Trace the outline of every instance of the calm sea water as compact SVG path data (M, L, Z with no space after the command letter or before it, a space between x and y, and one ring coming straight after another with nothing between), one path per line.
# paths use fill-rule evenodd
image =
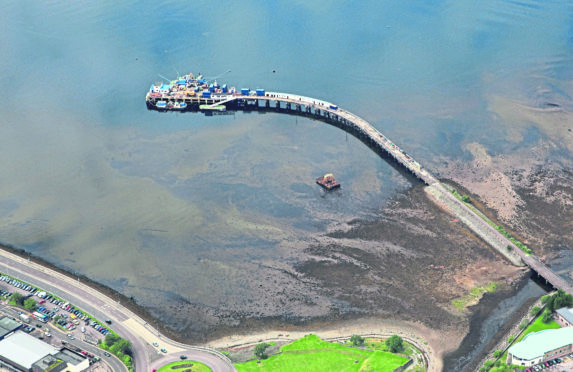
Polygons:
M467 159L464 143L480 142L492 153L510 151L516 143L509 135L513 123L499 119L499 97L540 108L549 100L571 110L571 80L573 76L573 9L570 1L383 1L341 2L319 1L246 1L234 2L140 1L6 1L0 14L0 80L4 92L0 110L0 240L21 247L104 282L145 303L156 301L147 294L166 293L214 306L224 305L229 297L249 295L249 287L238 279L246 275L257 276L256 268L270 258L293 262L288 251L311 243L316 235L354 218L374 218L387 199L410 186L407 180L356 140L337 129L314 121L272 114L243 114L208 118L195 114L162 114L145 110L144 96L151 83L187 72L202 73L211 79L231 69L218 80L236 86L297 93L331 101L365 118L438 174L443 160ZM342 191L325 196L314 183L314 178L332 171L343 185ZM523 140L533 141L545 133L532 124Z

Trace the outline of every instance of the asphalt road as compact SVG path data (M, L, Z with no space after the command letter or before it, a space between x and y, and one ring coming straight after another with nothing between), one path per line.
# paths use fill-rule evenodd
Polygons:
M152 327L131 311L112 299L90 287L80 282L55 271L2 250L0 250L0 271L54 294L80 308L100 320L110 319L113 323L110 327L122 337L131 341L134 351L136 372L150 372L156 365L160 365L183 354L187 355L189 359L199 361L207 365L215 372L237 371L228 358L215 350L201 347L182 344L168 338ZM151 364L151 356L160 352L159 348L165 348L168 352ZM159 347L153 347L152 342L160 342Z

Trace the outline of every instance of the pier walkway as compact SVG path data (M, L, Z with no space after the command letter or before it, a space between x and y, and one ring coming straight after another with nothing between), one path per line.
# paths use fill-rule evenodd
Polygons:
M515 265L527 265L554 287L573 294L573 285L565 280L535 257L526 254L464 203L453 195L450 190L418 162L365 120L329 102L299 95L277 92L266 92L260 95L251 94L245 95L239 93L231 94L216 94L207 98L198 96L189 97L181 94L154 96L148 93L146 97L146 103L149 109L161 111L169 111L170 104L186 102L186 109L181 111L201 111L208 115L216 113L208 107L221 109L221 105L230 111L271 111L304 116L316 119L338 127L353 135L377 151L387 155L399 165L428 186L427 191L438 203L461 221L496 251ZM157 108L157 101L167 102L167 107Z

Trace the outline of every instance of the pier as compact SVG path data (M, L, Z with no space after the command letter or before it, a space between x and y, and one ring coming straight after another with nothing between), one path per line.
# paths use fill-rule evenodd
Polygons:
M250 91L243 90L239 93L233 90L228 93L198 95L194 93L190 95L185 90L166 93L155 93L151 91L146 96L147 109L161 111L182 111L200 112L210 115L236 111L268 111L308 117L338 127L351 134L366 144L376 152L391 160L396 168L404 170L426 185L428 194L441 207L457 218L494 250L515 265L521 266L526 265L554 287L573 294L573 285L561 277L534 256L525 253L465 204L451 193L448 187L443 184L417 161L394 143L365 120L329 102L309 97L279 92L267 92L262 90Z

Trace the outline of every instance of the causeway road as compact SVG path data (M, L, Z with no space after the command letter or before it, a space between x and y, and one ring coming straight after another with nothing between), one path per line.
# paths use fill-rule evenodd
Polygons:
M156 366L185 354L191 360L197 360L207 365L215 372L227 372L236 371L230 360L224 355L213 349L197 346L186 345L167 338L141 318L115 300L75 279L11 253L0 249L0 271L49 292L69 302L94 316L101 321L108 319L112 321L111 328L122 337L131 341L134 350L135 362L135 372L150 372ZM167 353L160 352L162 348L166 349ZM155 341L159 345L156 347L152 346ZM154 361L151 367L152 356Z

